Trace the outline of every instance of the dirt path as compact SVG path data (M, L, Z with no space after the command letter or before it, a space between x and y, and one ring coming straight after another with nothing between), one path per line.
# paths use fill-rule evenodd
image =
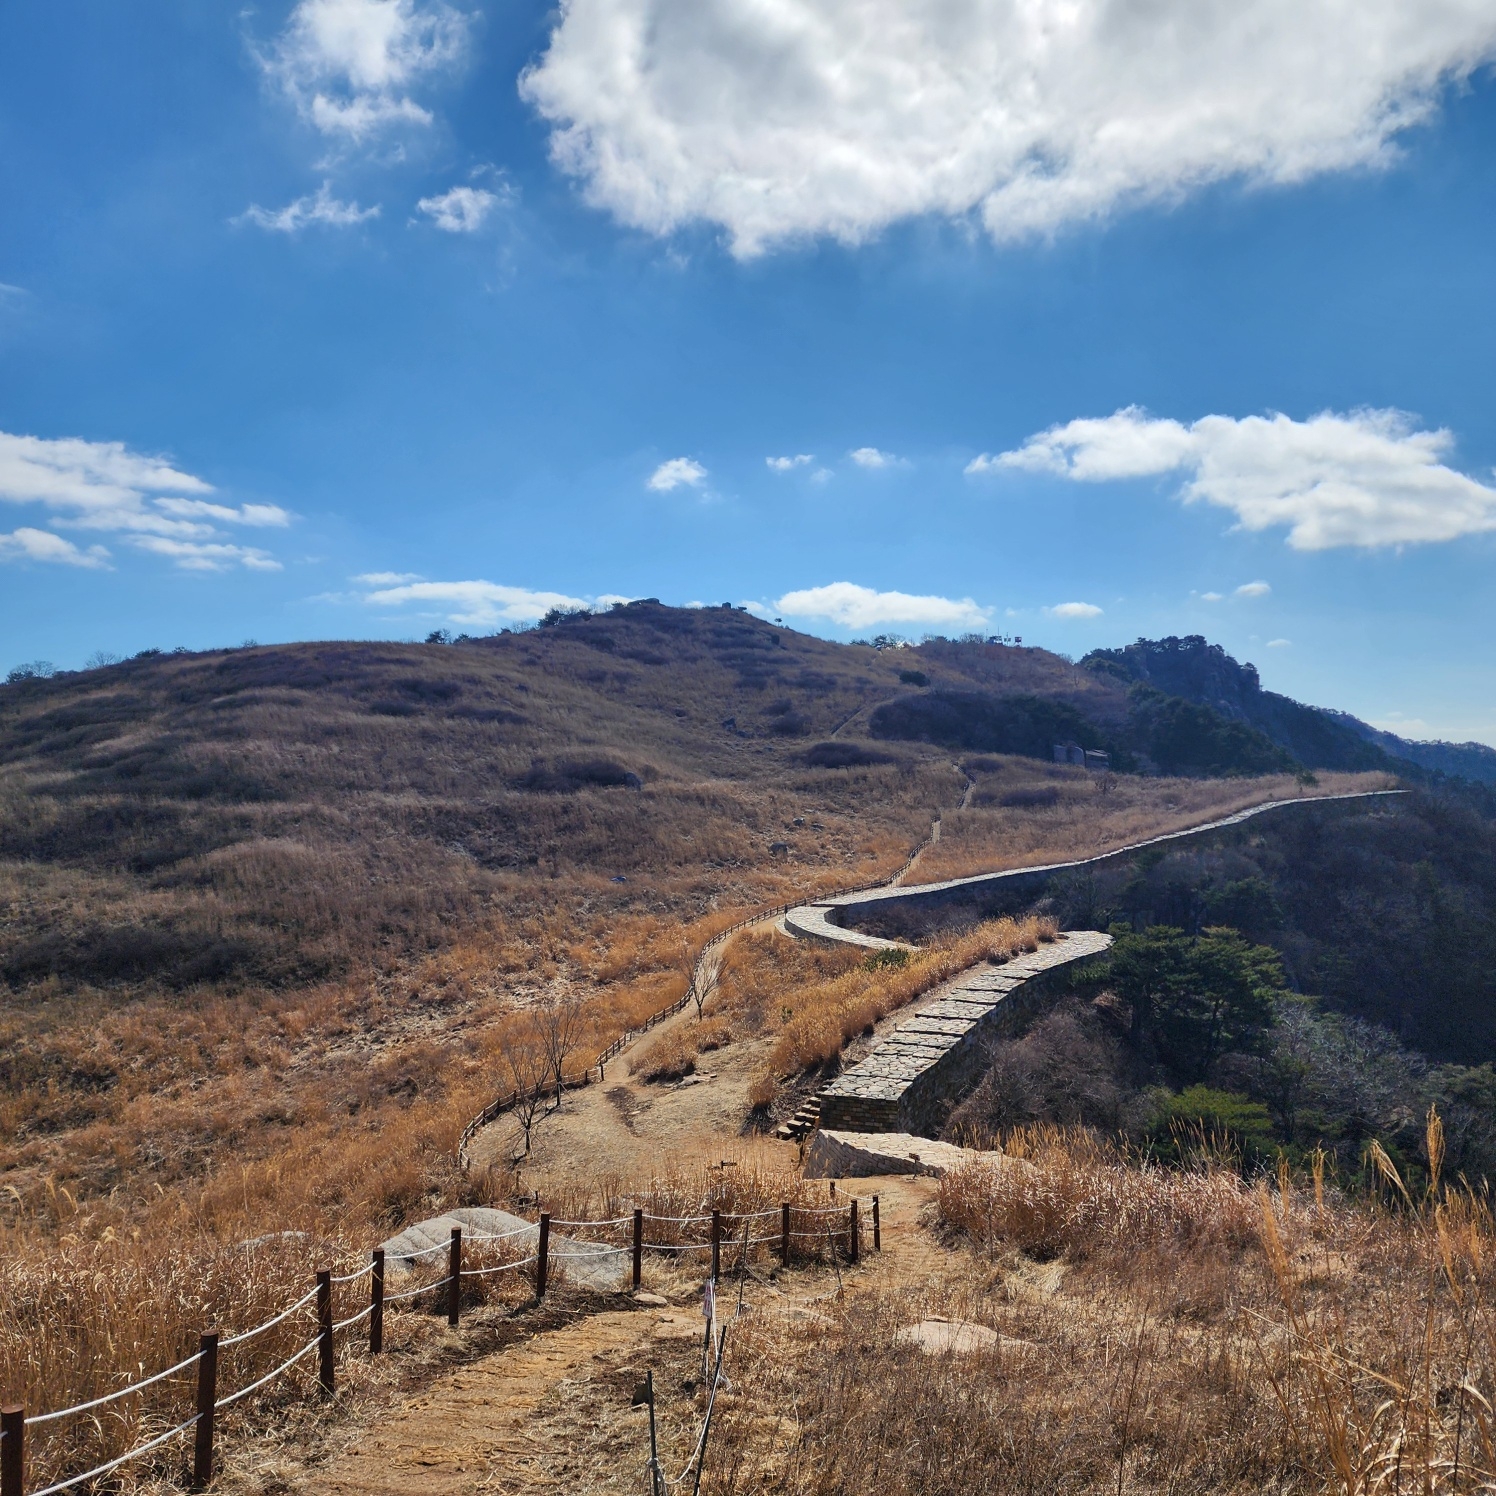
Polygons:
M605 1306L572 1323L545 1330L443 1375L340 1438L318 1466L297 1472L291 1485L310 1496L474 1496L480 1493L637 1492L643 1484L648 1437L644 1413L631 1407L633 1388L652 1370L658 1391L662 1458L671 1474L684 1467L700 1417L693 1391L699 1370L702 1329L698 1281L667 1272L655 1285L671 1300L667 1305L616 1307L618 1298L596 1301ZM934 1195L934 1180L887 1178L854 1181L858 1195L880 1194L884 1250L841 1272L840 1287L848 1296L883 1292L896 1285L917 1286L937 1276L950 1254L918 1224L920 1210ZM745 1300L764 1312L811 1315L824 1311L839 1282L828 1268L809 1268L748 1281Z
M694 1003L636 1038L608 1063L604 1082L566 1093L560 1110L535 1126L530 1157L520 1166L526 1187L549 1191L565 1186L583 1159L591 1176L641 1177L670 1168L690 1169L723 1160L791 1166L799 1159L796 1145L741 1135L749 1110L748 1081L774 1041L765 1039L736 1043L703 1057L701 1071L674 1085L650 1085L629 1076L629 1062L674 1028L699 1021ZM506 1171L522 1147L517 1123L503 1115L473 1138L469 1152L473 1169ZM726 944L707 951L696 973L702 990L712 991ZM739 934L775 928L778 915L745 927Z

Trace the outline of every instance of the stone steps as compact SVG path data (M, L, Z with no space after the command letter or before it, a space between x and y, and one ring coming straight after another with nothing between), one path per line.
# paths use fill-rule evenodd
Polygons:
M790 1141L799 1141L816 1129L819 1123L821 1103L818 1095L805 1102L789 1120L779 1125L772 1134L777 1138Z

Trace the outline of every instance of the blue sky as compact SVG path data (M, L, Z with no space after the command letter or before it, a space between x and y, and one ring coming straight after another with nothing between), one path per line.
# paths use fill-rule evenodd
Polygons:
M733 0L576 0L565 10L473 0L304 0L236 9L189 0L54 2L0 10L0 668L39 658L76 667L94 652L322 637L418 637L439 626L485 633L561 599L740 600L816 633L1006 633L1071 653L1148 634L1200 632L1258 664L1268 685L1409 733L1496 741L1496 427L1491 396L1496 365L1496 4L1489 0L1257 0L1243 8L1174 0L908 7L889 0L791 0L772 11Z

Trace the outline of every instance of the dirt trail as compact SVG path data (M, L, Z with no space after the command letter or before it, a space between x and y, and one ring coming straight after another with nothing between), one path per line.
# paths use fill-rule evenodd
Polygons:
M521 1165L525 1184L545 1190L574 1176L577 1160L586 1160L589 1175L639 1177L668 1167L688 1169L724 1159L792 1165L799 1159L795 1145L739 1135L748 1112L748 1081L774 1041L767 1039L735 1043L703 1057L701 1072L676 1085L651 1085L629 1077L629 1062L675 1027L699 1022L694 1004L637 1037L608 1063L604 1082L566 1093L561 1110L536 1125L530 1157ZM521 1150L519 1129L512 1117L502 1116L475 1136L469 1149L473 1168L506 1170ZM711 992L726 945L708 951L696 975L702 989ZM777 915L747 926L740 935L775 927Z
M698 1374L702 1331L698 1282L667 1272L656 1285L671 1297L668 1307L602 1307L574 1323L543 1331L442 1376L347 1435L318 1467L297 1472L295 1488L312 1496L456 1496L495 1493L639 1491L644 1474L648 1432L643 1413L630 1407L634 1386L652 1369L659 1395L662 1457L671 1473L683 1467L700 1417L690 1391ZM885 1292L894 1285L917 1285L933 1276L949 1254L918 1224L919 1212L935 1193L933 1179L888 1178L850 1181L860 1196L880 1193L884 1251L842 1271L841 1284L847 1295ZM792 1315L821 1312L838 1285L829 1268L809 1268L747 1283L746 1300L758 1308ZM605 1306L620 1304L616 1297L595 1302Z

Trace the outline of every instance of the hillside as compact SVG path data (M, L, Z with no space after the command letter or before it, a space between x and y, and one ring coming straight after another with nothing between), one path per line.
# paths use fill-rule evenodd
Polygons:
M1496 784L1496 749L1477 743L1415 742L1375 728L1345 712L1307 705L1263 689L1255 665L1240 663L1201 636L1169 637L1159 640L1140 639L1130 646L1092 651L1081 663L1089 672L1131 685L1132 689L1155 690L1206 708L1223 718L1255 729L1308 768L1355 771L1380 769L1407 773L1410 765L1435 774Z
M51 1180L129 1211L155 1187L211 1181L226 1158L275 1160L289 1147L315 1160L306 1187L381 1119L398 1118L422 1163L368 1188L392 1211L442 1177L455 1128L493 1093L504 1016L535 1002L582 1001L592 1047L683 992L692 951L740 913L889 876L968 789L963 763L978 777L963 835L943 844L973 857L1077 854L1285 792L1284 781L1133 779L1092 785L1083 771L1024 757L1000 757L1001 787L967 755L919 739L869 738L867 721L888 703L947 692L1044 701L1089 721L1125 723L1130 707L1124 687L1043 651L972 642L883 651L808 638L730 609L682 610L643 602L517 634L446 644L321 643L142 657L108 667L0 686L0 1178L28 1201ZM347 1208L366 1209L365 1185L352 1183Z

